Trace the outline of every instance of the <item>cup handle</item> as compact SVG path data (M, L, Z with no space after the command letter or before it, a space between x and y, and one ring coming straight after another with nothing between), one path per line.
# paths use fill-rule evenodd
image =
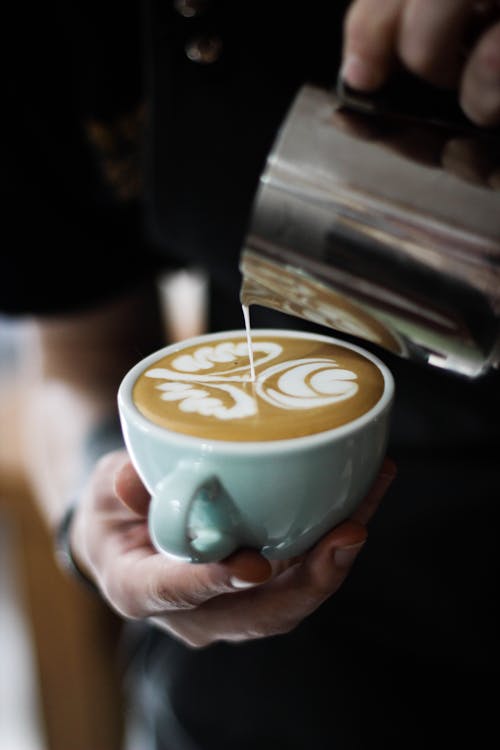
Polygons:
M192 462L183 462L158 483L154 489L150 506L148 520L150 535L153 543L158 550L195 562L207 562L218 561L226 557L239 546L236 534L238 515L233 501L210 466Z

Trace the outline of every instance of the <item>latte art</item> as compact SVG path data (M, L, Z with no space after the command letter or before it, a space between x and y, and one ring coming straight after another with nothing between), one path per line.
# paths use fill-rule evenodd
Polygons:
M245 338L231 338L181 349L160 360L141 374L135 384L133 394L135 405L148 419L170 430L212 439L233 440L276 440L316 433L344 424L362 415L377 402L383 392L383 379L377 367L369 360L353 350L305 337L276 337L271 340L260 335L251 337L256 380L250 378L248 347Z
M301 409L320 408L344 399L354 396L358 389L358 385L354 381L358 378L354 372L337 368L334 361L323 359L302 359L280 364L265 371L257 380L257 393L263 398L280 408L291 409ZM277 383L277 388L266 388L266 382L276 373L279 377Z

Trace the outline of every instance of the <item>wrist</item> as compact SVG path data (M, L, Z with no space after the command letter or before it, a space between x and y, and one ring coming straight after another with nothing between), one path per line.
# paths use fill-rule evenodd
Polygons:
M68 573L86 587L97 593L99 590L93 580L92 569L85 561L80 551L85 551L85 541L83 537L84 525L79 502L75 499L69 503L56 529L55 536L55 545L56 557L62 570ZM123 438L117 413L113 412L96 424L86 437L82 448L84 459L83 463L82 478L74 495L75 498L80 497L98 460L111 451L123 448Z
M78 510L78 503L73 501L67 507L56 529L55 536L55 551L57 562L62 570L88 589L95 593L99 593L99 589L92 579L89 571L81 559L78 559L74 552L75 531L75 517Z

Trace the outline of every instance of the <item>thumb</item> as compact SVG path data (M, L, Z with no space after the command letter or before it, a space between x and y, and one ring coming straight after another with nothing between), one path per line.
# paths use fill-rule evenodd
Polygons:
M148 511L150 496L128 457L123 464L117 469L114 478L114 489L117 496L125 505L140 516L146 516Z
M271 564L252 550L241 550L222 562L195 564L172 558L166 555L145 553L138 561L136 554L122 571L121 581L113 600L115 607L124 614L137 618L150 617L164 613L196 608L223 594L238 593L243 589L258 586L270 578L272 572ZM145 590L144 581L149 582Z

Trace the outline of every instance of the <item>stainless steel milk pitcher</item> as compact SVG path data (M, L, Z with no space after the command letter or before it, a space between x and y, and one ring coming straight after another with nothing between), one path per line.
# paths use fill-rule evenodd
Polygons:
M500 364L500 155L498 134L458 127L454 129L410 117L387 117L387 113L356 114L342 106L345 97L313 86L304 86L296 97L269 156L258 187L240 265L243 276L241 298L244 305L259 304L299 316L374 343L397 354L471 377L479 376Z

